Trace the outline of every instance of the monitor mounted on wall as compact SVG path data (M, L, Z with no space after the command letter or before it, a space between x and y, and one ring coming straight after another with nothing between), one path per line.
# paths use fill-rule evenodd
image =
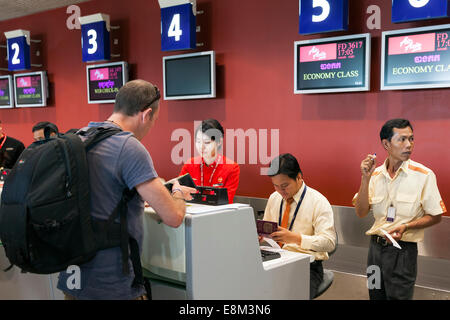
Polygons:
M5 76L0 76L0 108L4 109L7 108L13 108L14 106L13 80L11 75L7 75Z
M41 107L47 105L48 91L48 84L47 75L45 71L38 71L40 72L35 72L18 74L14 74L14 81L15 103L16 107Z
M128 81L128 63L121 61L123 62L114 62L105 64L93 65L86 66L87 80L88 104L105 103L115 103L115 97L120 88Z
M164 92L164 100L216 98L216 83L215 60L215 51L197 52L196 53L170 56L163 57L163 70Z

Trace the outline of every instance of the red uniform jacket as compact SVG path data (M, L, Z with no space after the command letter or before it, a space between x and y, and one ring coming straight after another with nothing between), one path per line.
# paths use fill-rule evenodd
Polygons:
M233 203L234 196L238 187L240 170L239 165L224 156L219 155L215 162L208 166L199 155L199 157L191 158L182 168L180 174L181 175L189 173L193 179L196 185L202 186L201 171L201 163L203 163L203 186L210 186L214 187L227 188L229 203Z

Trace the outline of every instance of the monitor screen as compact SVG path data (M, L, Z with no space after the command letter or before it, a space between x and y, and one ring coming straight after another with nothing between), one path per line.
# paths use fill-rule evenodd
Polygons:
M16 74L14 76L15 89L14 87L15 95L15 101L16 107L38 107L47 105L48 89L48 85L46 72L44 71L30 73Z
M298 94L313 93L340 92L359 91L368 91L370 88L370 33L347 36L300 41L294 42L294 93Z
M88 103L115 103L115 97L120 88L128 81L128 64L125 62L117 62L98 65L87 65L87 79Z
M420 89L423 88L435 88L450 87L450 24L444 25L382 32L381 90Z
M163 57L164 96L164 100L185 99L212 98L216 97L215 61L215 55L213 51L189 54Z
M0 108L12 108L14 107L13 98L13 89L12 76L8 75L6 76L0 76Z

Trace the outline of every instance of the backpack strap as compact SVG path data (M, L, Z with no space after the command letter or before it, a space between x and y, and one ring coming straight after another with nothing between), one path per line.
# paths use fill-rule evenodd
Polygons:
M129 236L127 218L127 207L128 203L137 193L136 189L134 188L130 190L127 188L122 192L122 197L112 213L107 220L93 219L94 227L95 232L98 238L99 249L103 249L120 246L122 258L122 270L124 274L128 275L130 272L128 260L131 259L134 273L134 279L131 287L138 287L145 284L143 276L138 242L134 238ZM120 224L115 223L116 218L120 218Z
M77 134L81 136L86 137L86 140L84 141L85 147L87 152L93 148L96 144L105 139L122 131L121 129L114 127L92 127L85 131L78 131Z

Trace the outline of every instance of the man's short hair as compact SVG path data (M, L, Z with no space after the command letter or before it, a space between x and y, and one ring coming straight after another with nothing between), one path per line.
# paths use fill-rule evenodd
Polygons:
M401 129L405 128L410 127L413 132L413 128L411 124L408 120L399 118L395 118L397 119L392 119L387 121L383 126L380 131L380 139L381 141L385 139L389 141L391 141L393 134L394 134L393 129L396 128Z
M160 98L160 93L157 87L150 83L144 80L134 80L128 82L120 88L115 98L114 112L123 114L128 116L132 116L151 107L152 108L151 117L155 113L159 106L158 102Z
M39 122L33 126L32 131L33 132L43 129L48 126L49 130L49 134L56 133L54 134L58 134L59 132L58 127L53 123L46 121L42 121L44 122Z
M196 128L195 133L195 138L200 130L209 137L213 141L220 140L220 138L223 138L224 134L224 130L221 124L215 119L205 119L207 120L203 120L201 124Z
M289 153L285 153L280 155L272 160L267 174L271 177L281 174L287 175L290 178L295 180L299 173L303 176L301 169L297 160L293 155Z

